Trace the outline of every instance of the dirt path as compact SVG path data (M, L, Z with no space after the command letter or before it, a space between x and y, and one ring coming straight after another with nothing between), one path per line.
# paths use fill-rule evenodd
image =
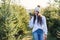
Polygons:
M32 40L32 36L28 35L21 40Z

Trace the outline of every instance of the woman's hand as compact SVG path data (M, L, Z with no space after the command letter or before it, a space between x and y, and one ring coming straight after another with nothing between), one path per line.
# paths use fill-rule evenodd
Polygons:
M48 35L44 34L44 40L47 40L47 36Z

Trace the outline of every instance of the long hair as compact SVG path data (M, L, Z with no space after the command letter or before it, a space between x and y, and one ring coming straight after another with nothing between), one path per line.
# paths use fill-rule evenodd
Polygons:
M42 17L41 16L37 14L38 15L36 19L36 15L34 14L33 24L35 24L35 20L37 19L37 24L38 22L41 26L42 24Z

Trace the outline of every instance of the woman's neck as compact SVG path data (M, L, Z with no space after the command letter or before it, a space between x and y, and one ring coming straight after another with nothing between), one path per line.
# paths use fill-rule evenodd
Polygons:
M42 17L42 15L41 14L37 15Z

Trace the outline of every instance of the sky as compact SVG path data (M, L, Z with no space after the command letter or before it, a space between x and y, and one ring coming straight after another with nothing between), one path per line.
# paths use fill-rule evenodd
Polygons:
M24 6L26 9L33 9L38 5L39 5L44 8L48 6L48 4L49 0L11 0L11 3L13 3ZM50 1L53 3L53 0ZM0 2L1 4L1 0Z
M21 5L25 7L27 9L33 9L38 5L42 6L40 7L44 7L48 6L48 4L49 0L20 0Z

